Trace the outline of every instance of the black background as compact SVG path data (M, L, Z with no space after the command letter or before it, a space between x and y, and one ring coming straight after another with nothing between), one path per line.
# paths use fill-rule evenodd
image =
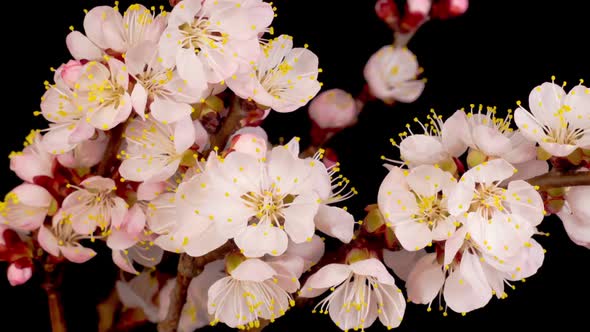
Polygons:
M585 1L548 1L472 0L467 15L447 21L433 21L424 25L408 46L416 54L428 80L424 95L414 104L388 107L378 102L368 104L361 114L358 125L341 133L328 144L340 154L343 170L361 194L346 203L359 219L363 217L362 207L375 201L379 183L386 173L378 156L384 154L397 158L397 152L387 143L415 116L424 118L431 107L446 115L471 103L498 106L499 112L514 107L516 99L526 101L532 88L556 75L559 82L566 80L570 87L583 77L590 84L590 30L587 11L582 8ZM436 311L428 313L425 307L409 304L400 331L421 331L434 328L444 331L545 329L554 326L567 330L586 327L590 292L590 251L570 243L558 218L547 218L540 228L552 235L539 240L548 251L543 265L538 274L517 285L506 300L493 299L488 306L464 316L452 313L446 318ZM2 6L2 57L0 154L7 156L10 151L21 149L23 139L31 128L46 127L42 117L34 118L32 112L39 109L39 99L43 93L43 81L53 79L49 69L69 60L64 38L71 24L82 30L83 9L113 2L93 0L55 0L51 1L9 1ZM374 0L274 0L279 12L274 24L275 32L293 35L296 45L307 43L318 56L324 72L320 77L325 89L340 87L356 95L363 85L362 69L370 54L392 41L392 33L374 16ZM68 266L65 276L64 304L70 331L96 331L95 304L108 294L117 276L107 251L85 264ZM25 286L10 288L4 276L5 263L0 263L0 331L50 331L45 298L35 277ZM304 109L288 114L272 114L265 124L273 142L280 137L301 136L304 144L308 142L309 123ZM311 315L308 310L292 311L265 330L270 331L297 331L305 329L338 330L327 317ZM0 190L6 193L20 181L9 170L6 158ZM142 2L147 5L169 5L162 0ZM383 329L377 321L371 329L376 332ZM122 0L120 7L124 10L131 2Z

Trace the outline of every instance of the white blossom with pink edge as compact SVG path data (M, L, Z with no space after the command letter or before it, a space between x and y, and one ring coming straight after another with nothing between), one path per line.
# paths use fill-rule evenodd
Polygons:
M529 103L530 113L517 103L520 107L515 112L515 121L524 136L530 140L536 142L546 151L554 156L561 157L567 156L578 148L590 149L590 88L586 87L581 83L573 88L566 94L563 88L553 83L546 82L532 90L529 96Z
M83 23L86 36L78 31L73 31L66 37L66 43L70 52L75 59L100 60L106 51L123 54L133 47L145 41L149 41L157 43L166 25L167 13L163 12L157 15L142 5L138 4L133 4L121 15L118 7L98 6L87 12Z
M81 235L74 231L71 221L67 218L63 218L59 212L53 217L51 229L43 225L39 230L37 239L41 247L47 252L53 256L58 257L62 255L68 260L75 263L84 263L96 255L94 250L82 246L78 241L85 239L94 239L88 235Z
M519 251L523 244L528 242L532 235L536 233L536 226L540 224L545 215L543 199L533 186L522 180L518 180L509 182L506 189L498 185L514 174L516 169L503 159L494 159L476 166L464 174L449 197L448 206L449 212L453 215L463 217L464 226L474 242L488 254L504 259L514 256Z
M51 208L55 210L56 202L50 193L43 187L36 185L27 183L23 183L12 190L6 195L4 201L0 203L0 223L8 225L11 228L21 231L32 231L39 228L42 224Z
M399 326L405 313L406 302L401 291L395 284L395 280L389 273L381 261L373 257L348 264L329 264L323 267L317 272L308 278L300 293L300 297L316 297L330 289L331 293L316 305L314 312L319 308L319 313L328 313L337 326L343 330L369 328L377 318L389 329Z
M115 182L111 179L98 176L94 176L86 179L80 183L80 187L68 186L77 189L64 199L60 210L56 215L61 219L66 219L76 233L84 235L90 235L99 227L103 232L107 232L111 228L117 228L121 226L128 211L128 206L124 199L116 195L115 190L116 189Z
M352 95L341 89L332 89L323 92L313 99L309 106L309 117L321 128L343 128L348 127L356 123L358 112L356 102Z
M196 141L195 128L189 115L173 124L163 124L150 117L145 120L138 118L130 120L124 134L127 147L119 153L123 160L118 170L124 178L132 181L163 182L174 175L185 157L185 153L189 153L188 158L192 158L194 153L190 149Z
M588 197L590 197L590 186L581 186L577 187L571 187L567 189L565 196L565 204L561 211L556 214L562 221L565 229L568 235L573 242L579 245L590 249L590 209L588 203Z
M275 16L271 6L265 2L254 0L239 1L233 0L185 0L178 3L169 15L168 25L159 42L159 50L165 67L171 67L176 65L179 75L192 86L199 86L204 76L209 83L218 83L231 77L238 69L240 65L255 60L260 52L258 34L266 30Z
M266 132L260 127L246 127L239 130L229 139L228 146L229 149L243 153L249 154L258 159L262 159L265 158L271 145L268 141Z
M282 35L264 45L258 59L247 67L247 69L241 70L226 80L228 87L237 95L245 99L251 99L266 108L270 108L280 113L292 112L303 106L319 92L321 86L318 80L318 58L314 53L305 48L293 48L292 36Z
M186 81L180 78L176 69L163 67L162 59L158 54L157 44L153 42L144 42L131 49L126 53L125 62L131 75L136 81L131 94L134 111L145 119L145 113L149 109L150 115L160 122L167 124L183 119L194 111L193 107L190 105L202 100L208 87L205 77L197 84L189 85Z
M424 80L416 79L421 72L414 54L405 47L397 47L389 45L383 47L370 57L364 69L364 75L372 95L388 103L395 101L406 103L414 102L421 94L425 86Z
M31 277L33 272L31 267L23 267L25 268L18 267L14 262L8 266L7 271L7 279L11 286L15 286L23 284L27 282Z
M11 152L9 156L10 160L10 169L15 172L18 177L27 182L32 183L36 176L44 176L53 177L53 170L55 166L55 157L51 154L45 151L41 144L42 138L39 130L32 130L24 142L24 149L20 152Z
M418 261L410 273L406 285L409 301L421 304L428 304L428 312L437 295L444 297L445 303L444 315L447 316L446 307L463 314L482 307L486 305L494 294L499 298L504 298L508 296L504 289L504 284L514 288L510 281L520 281L535 274L544 261L544 249L533 239L520 247L516 255L507 260L501 260L494 256L487 254L483 248L473 241L465 227L461 227L445 244L443 264L438 260L436 253L427 254ZM440 302L438 308L443 308Z
M416 251L432 245L432 241L442 241L447 239L453 234L458 223L457 217L449 214L448 203L449 195L456 186L456 179L451 174L431 165L420 165L408 171L393 167L380 186L378 197L378 205L381 212L388 222L387 226L392 228L401 245L408 251Z

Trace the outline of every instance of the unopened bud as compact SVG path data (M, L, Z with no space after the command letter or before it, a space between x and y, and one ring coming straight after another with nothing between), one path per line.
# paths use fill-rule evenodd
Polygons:
M258 159L264 158L266 154L267 150L267 144L265 139L260 137L257 135L249 133L235 135L232 139L230 145L230 149L253 156Z
M562 197L565 195L566 189L566 188L561 187L559 188L550 188L546 190L547 194L552 197Z
M454 175L457 175L458 168L456 162L451 158L448 159L443 161L439 163L439 166L441 170L448 172Z
M15 286L23 284L31 278L32 274L32 267L19 267L14 263L8 267L7 272L7 278L11 286Z
M75 60L71 60L64 64L60 67L60 71L59 73L63 81L68 87L73 89L76 83L82 74L82 70L83 66L81 62Z
M431 8L432 2L431 0L408 0L407 3L406 12L402 19L400 26L402 32L408 32L413 31L419 28L426 20L429 14Z
M435 18L442 19L446 19L458 16L464 14L468 8L469 4L469 0L441 0L433 4L431 16Z
M331 89L320 94L309 104L309 114L311 119L321 128L345 128L354 124L357 120L357 114L358 114L355 101L352 95L340 89Z
M478 150L472 149L470 149L467 158L467 163L469 168L472 168L482 163L487 160L487 156L485 154Z
M367 232L372 233L373 233L381 229L386 226L386 221L385 219L381 213L378 208L371 208L364 220L363 225Z
M400 15L399 10L397 6L393 0L377 0L375 7L375 11L378 17L387 24L393 29L396 27L396 23L399 21Z

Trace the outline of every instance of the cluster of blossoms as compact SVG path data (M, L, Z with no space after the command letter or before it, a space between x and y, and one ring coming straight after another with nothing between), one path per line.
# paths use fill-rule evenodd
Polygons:
M358 193L341 174L336 158L320 147L332 134L355 123L365 101L375 97L386 103L415 101L426 85L415 57L404 45L428 18L447 18L466 12L467 1L407 1L403 11L391 0L377 1L376 14L394 30L396 43L384 47L370 58L364 70L367 86L358 99L337 88L313 97L320 91L318 57L306 48L295 48L291 36L272 37L275 8L261 0L177 0L171 13L133 4L121 14L118 7L100 6L86 12L83 33L72 28L66 40L73 59L55 69L53 83L47 82L39 113L50 123L47 129L30 131L23 150L10 154L10 167L24 182L9 192L0 204L0 259L9 262L8 279L12 285L24 284L32 275L38 260L46 267L64 262L84 263L96 255L95 247L102 242L111 250L114 264L136 277L118 281L115 289L126 308L138 308L150 322L165 322L180 299L174 330L189 331L220 322L237 329L257 328L284 315L301 298L314 298L327 293L312 310L329 316L343 331L369 328L377 319L389 330L400 325L408 302L432 305L438 294L440 310L465 313L486 305L492 297L506 298L505 285L534 275L543 262L544 250L532 237L541 233L537 228L547 213L558 214L573 242L590 248L590 212L583 202L590 193L590 186L541 188L526 181L548 172L586 172L590 166L590 90L581 83L567 93L555 83L545 83L531 91L528 111L521 106L501 119L491 106L458 111L445 121L433 111L426 124L416 120L425 133L413 133L410 125L392 144L399 149L401 160L386 165L389 172L378 190L377 204L367 207L367 216L359 222L340 203ZM273 147L260 124L270 111L292 112L312 101L309 107L315 149L300 151L299 138ZM174 298L180 278L156 278L157 268L166 253L180 254L179 275L187 256L202 260L202 272L191 276L186 299ZM390 270L405 282L407 300ZM326 245L324 236L335 238Z

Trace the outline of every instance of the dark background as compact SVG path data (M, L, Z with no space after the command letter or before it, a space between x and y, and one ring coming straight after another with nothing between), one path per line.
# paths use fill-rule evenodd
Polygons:
M378 156L384 154L396 158L398 153L389 144L388 139L395 136L415 116L424 118L431 107L446 115L471 103L498 106L499 112L514 107L516 99L526 101L532 88L556 75L559 82L566 80L570 87L583 77L590 84L590 65L588 11L583 10L584 1L546 1L472 0L467 15L447 21L433 21L424 25L408 46L416 54L428 80L424 94L413 104L388 107L378 102L368 104L362 113L358 125L341 133L328 144L340 154L343 170L361 194L346 203L359 219L363 217L362 208L367 204L375 202L378 185L386 173ZM450 313L446 318L436 311L426 313L426 307L409 304L400 331L422 331L428 328L460 331L496 329L508 330L535 329L543 330L550 325L568 330L587 325L587 298L590 294L590 251L570 243L558 218L549 218L539 227L552 235L538 240L547 250L544 264L538 274L517 285L506 300L493 299L489 305L466 316ZM23 139L31 128L45 128L42 117L34 118L32 112L39 109L39 99L43 93L43 80L53 80L49 66L57 67L68 60L65 38L70 24L82 30L83 9L113 2L93 0L55 0L51 1L11 1L3 3L2 36L2 106L0 154L7 156L10 151L21 149ZM324 72L320 77L325 89L339 87L356 95L364 84L362 70L365 62L372 53L392 41L391 31L373 14L374 0L274 0L279 12L274 24L275 32L293 35L296 45L307 43L318 56ZM108 295L117 276L110 259L110 252L106 251L86 264L68 266L65 274L64 305L70 331L95 332L96 321L95 304ZM0 331L50 331L45 298L35 277L27 285L11 288L4 277L5 264L0 263ZM304 109L290 114L272 114L264 125L275 143L279 137L301 136L304 144L308 142L309 123ZM337 330L328 317L310 315L308 310L288 313L269 327L266 331L297 331L303 328ZM6 158L0 190L5 193L20 182L10 171ZM167 5L166 0L142 2L146 5ZM384 330L377 321L372 327L373 331ZM121 9L125 10L131 1L121 1Z

